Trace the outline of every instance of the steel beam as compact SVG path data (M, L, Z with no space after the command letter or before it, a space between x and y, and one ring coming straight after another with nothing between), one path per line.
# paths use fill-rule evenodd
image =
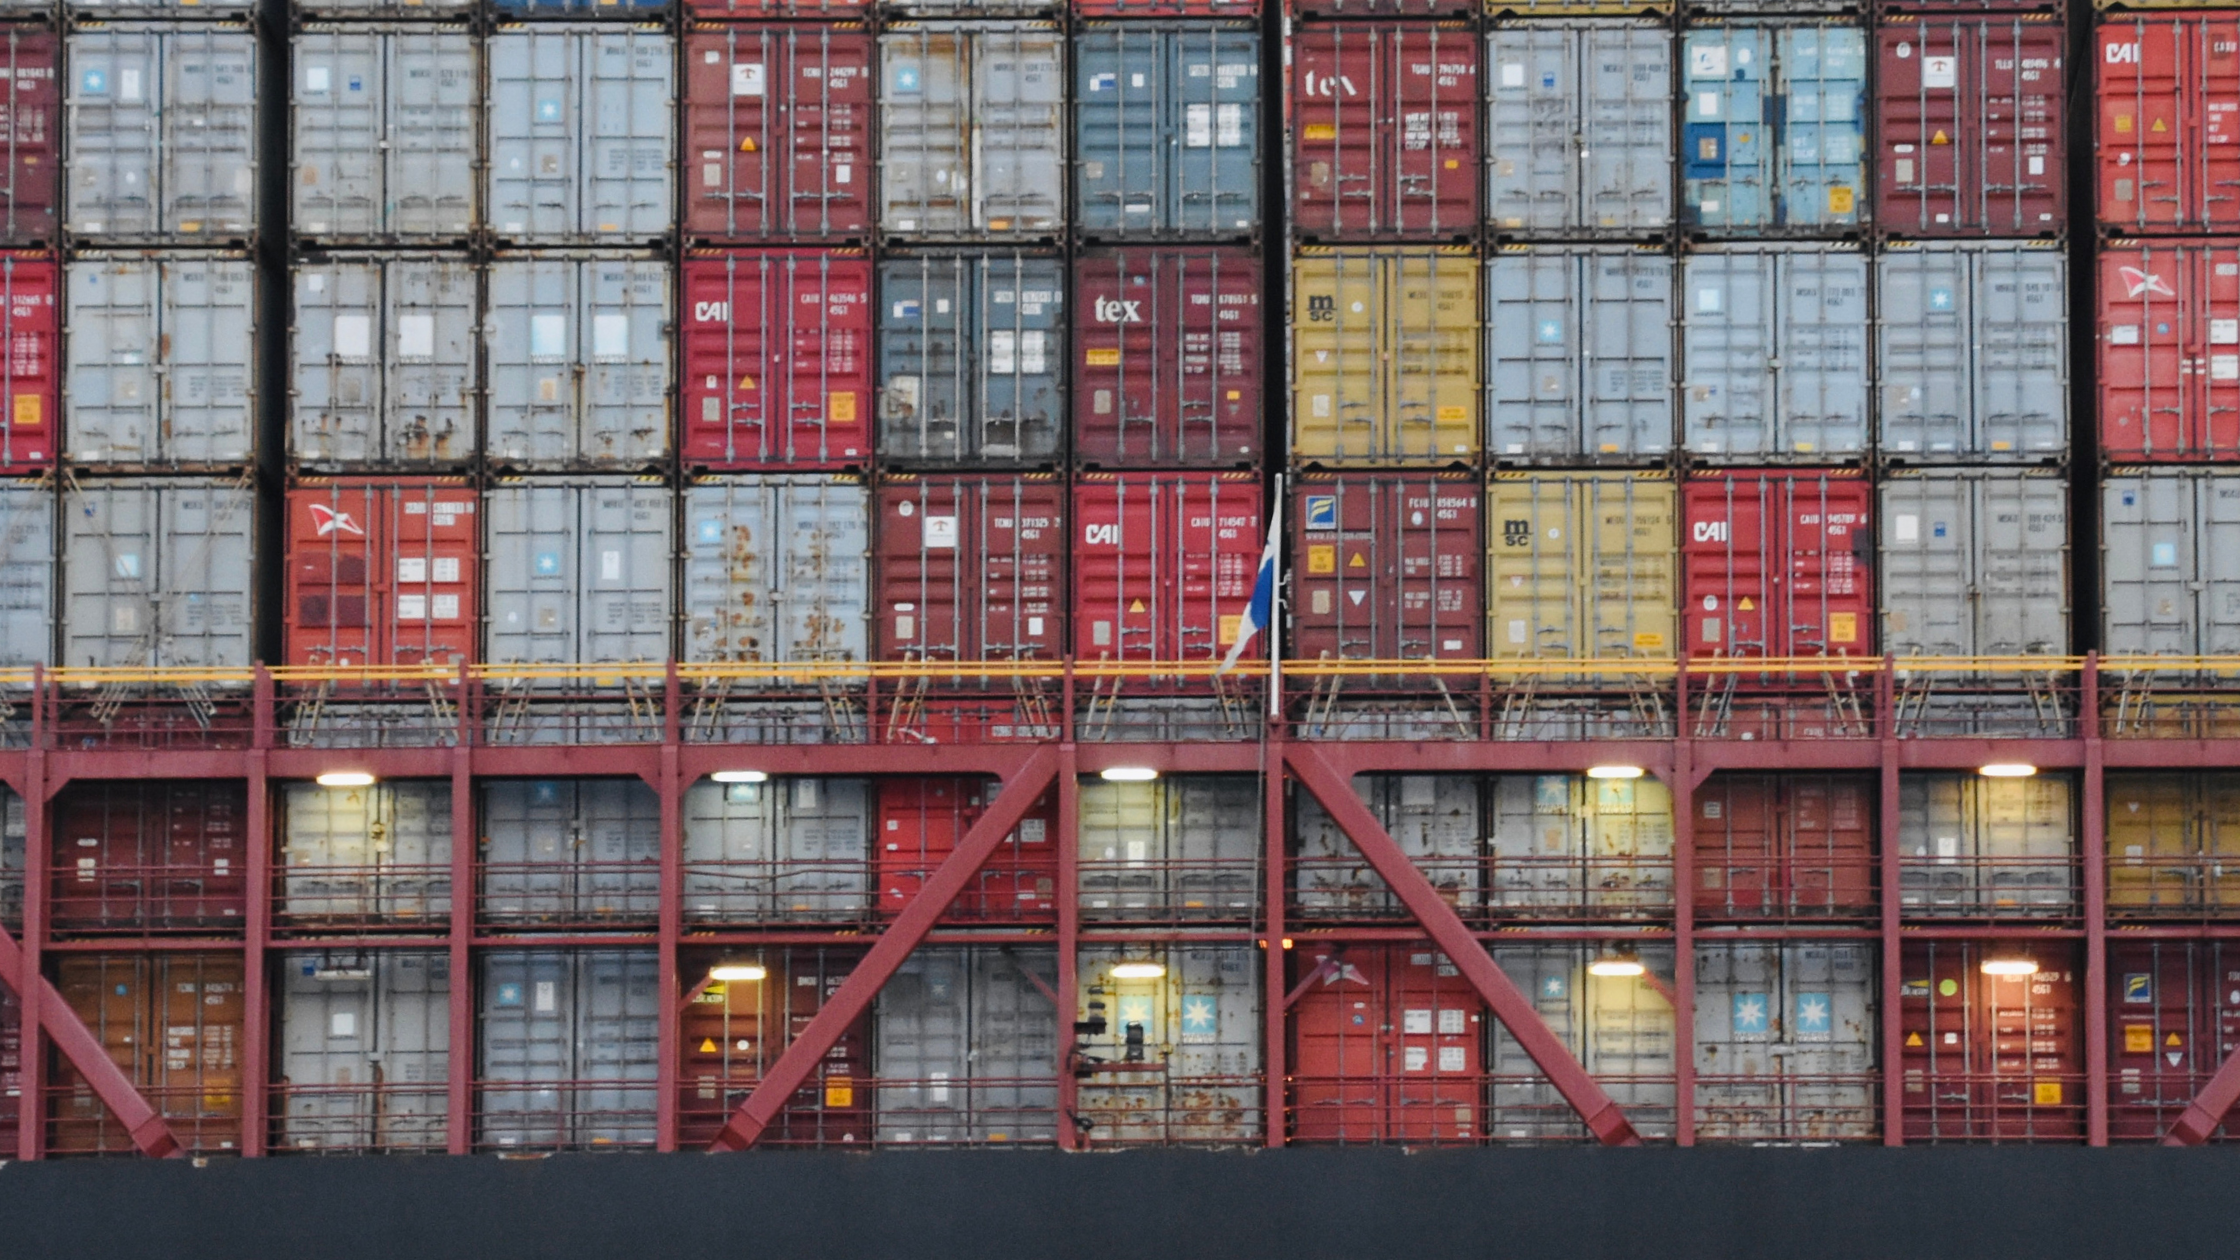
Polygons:
M1640 1138L1621 1110L1541 1019L1529 998L1502 972L1488 951L1403 852L1352 789L1349 779L1335 771L1316 748L1292 745L1285 750L1284 766L1313 794L1422 927L1470 983L1566 1102L1579 1114L1592 1134L1606 1146L1640 1145Z
M2226 1116L2240 1099L2240 1049L2227 1056L2163 1139L2163 1146L2193 1146L2203 1144L2224 1121Z
M142 1096L128 1074L119 1067L50 981L42 977L29 993L18 987L23 957L12 934L0 929L0 976L15 990L24 1011L38 1010L39 1026L60 1053L84 1076L92 1090L130 1135L136 1147L144 1154L159 1158L179 1155L181 1147L160 1113ZM42 1124L38 1098L20 1098L19 1123L28 1127Z
M739 1151L754 1144L849 1026L868 1009L874 998L1056 777L1061 755L1053 744L1037 748L1005 783L997 797L823 1006L802 1033L796 1037L711 1143L710 1151Z

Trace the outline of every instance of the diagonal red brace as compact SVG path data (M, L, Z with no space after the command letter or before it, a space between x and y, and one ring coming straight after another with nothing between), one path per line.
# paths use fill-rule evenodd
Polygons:
M753 1145L852 1023L860 1017L887 982L1055 778L1059 762L1058 749L1048 745L1030 756L932 875L746 1099L710 1145L710 1151L739 1151Z
M141 1153L158 1158L180 1155L180 1146L161 1114L141 1095L129 1076L110 1056L51 982L41 979L37 995L17 993L27 1011L36 1000L39 1024L68 1062L85 1078L95 1094L124 1127ZM0 929L0 982L18 988L22 954L11 934ZM33 1123L34 1101L23 1100L23 1122Z
M2163 1144L2170 1146L2191 1146L2203 1144L2224 1121L2226 1116L2240 1099L2240 1049L2225 1059L2163 1139Z
M1639 1146L1640 1138L1621 1110L1546 1025L1526 995L1516 987L1425 876L1418 870L1352 789L1352 784L1311 747L1287 745L1283 753L1288 770L1312 793L1440 949L1447 955L1567 1103L1582 1117L1591 1133L1606 1146Z

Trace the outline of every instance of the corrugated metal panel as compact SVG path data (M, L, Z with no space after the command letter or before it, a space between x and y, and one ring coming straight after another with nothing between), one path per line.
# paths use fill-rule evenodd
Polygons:
M53 806L51 922L64 928L213 929L240 931L246 904L245 789L241 781L136 781L86 783L64 792Z
M2230 942L2126 941L2111 941L2107 960L2110 1094L2109 1136L2116 1141L2158 1142L2188 1109L2201 1085L2240 1044L2240 952ZM2216 1136L2229 1141L2232 1133L2223 1130Z
M852 477L740 477L701 478L685 492L685 660L699 662L802 662L868 659L870 499L860 480Z
M1671 1004L1646 977L1594 976L1585 970L1599 948L1589 945L1496 946L1494 960L1531 999L1538 1014L1598 1081L1644 1137L1664 1138L1674 1132L1675 1015ZM1505 1027L1495 1025L1488 1060L1493 1079L1486 1133L1495 1141L1579 1140L1587 1135L1579 1116L1556 1093ZM1660 980L1675 974L1671 946L1648 943L1639 949L1640 961Z
M54 646L56 500L52 483L19 480L0 482L0 667L16 668L51 663Z
M344 18L372 18L383 17L434 20L460 16L474 7L471 0L307 0L297 7L305 16Z
M1066 151L1064 40L1048 23L1018 22L966 26L954 24L895 24L880 33L880 51L884 88L880 97L880 226L889 233L935 239L1051 236L1063 227Z
M1385 16L1418 17L1468 16L1473 7L1469 0L1295 0L1289 7L1294 14L1312 17L1366 17ZM1538 3L1544 8L1549 0L1527 0L1527 5Z
M2058 232L2065 225L2064 32L2060 24L2035 15L2007 20L1930 18L1878 30L1877 135L1881 147L1876 218L1888 230L1905 233L2022 235Z
M617 16L609 11L616 6L618 0L495 0L495 6L505 14L549 18L557 16ZM639 10L650 20L658 18L664 5L654 0L619 0L620 6L626 10Z
M1863 252L1852 246L1727 245L1688 255L1682 268L1684 443L1691 452L1712 459L1835 461L1860 458L1868 445L1868 345L1867 265Z
M1302 250L1293 261L1292 302L1293 459L1306 464L1445 464L1474 462L1480 448L1478 348L1478 263L1468 250L1414 249L1406 250Z
M2067 269L2063 253L2047 246L1970 244L1916 247L1887 245L1877 254L1877 329L1878 444L1885 457L1998 461L2059 459L2068 450Z
M387 481L351 480L297 485L287 495L287 600L284 617L286 663L311 666L459 664L476 658L480 624L480 534L475 491L462 481Z
M57 219L62 193L60 184L62 132L61 41L51 32L29 27L9 27L0 38L0 147L0 240L16 243L50 242L57 239Z
M498 239L526 243L650 241L666 237L673 219L674 42L657 27L503 27L487 38L487 220Z
M0 926L12 932L20 930L23 918L25 889L26 839L26 818L24 799L11 789L0 789ZM12 1082L0 1080L0 1099L8 1098ZM15 1011L11 1010L0 1018L13 1018ZM0 1062L0 1074L7 1070L6 1062ZM6 1052L0 1048L0 1060L5 1060Z
M1257 1140L1264 1125L1260 1043L1260 951L1248 946L1084 947L1079 953L1080 999L1076 1020L1105 1020L1104 1033L1076 1037L1076 1051L1088 1063L1118 1064L1120 1070L1082 1076L1075 1109L1090 1126L1088 1138L1094 1144L1247 1142ZM1150 957L1167 967L1164 977L1119 979L1110 974L1116 964ZM1147 1074L1149 1064L1164 1070Z
M891 918L907 907L1000 793L1000 783L963 778L885 779L879 785L878 853L881 913ZM1055 790L1040 796L1021 821L974 874L972 883L954 900L945 915L945 922L1051 921L1058 911Z
M889 477L879 489L878 555L875 570L880 660L942 660L1057 659L1065 653L1065 491L1050 478L1027 476L983 478L941 477Z
M472 34L463 28L397 27L309 27L293 37L292 225L299 234L330 240L393 240L406 237L464 238L474 224L478 60Z
M1479 659L1483 617L1481 518L1482 484L1468 474L1408 476L1308 476L1294 484L1293 546L1287 549L1294 575L1292 652L1307 658L1396 660Z
M1884 650L1900 655L1987 656L2068 652L2069 644L2067 481L2058 474L1939 470L1892 472L1881 485L1882 538L1878 556Z
M1078 825L1080 908L1084 919L1105 921L1242 920L1251 918L1260 901L1262 848L1260 785L1248 776L1170 776L1151 783L1118 783L1086 779L1080 784Z
M1262 388L1261 268L1256 254L1240 249L1138 249L1087 252L1077 257L1074 273L1076 307L1072 453L1082 465L1092 467L1231 466L1256 463L1261 452Z
M408 922L441 919L451 909L452 800L449 780L397 780L362 788L331 788L296 781L283 786L280 851L285 866L278 913L293 921Z
M489 395L485 438L490 458L542 467L645 465L668 452L670 401L669 359L671 267L659 259L616 255L582 259L501 257L490 266L483 324Z
M1253 18L1259 13L1258 0L1074 0L1071 11L1083 17L1142 17L1165 16L1227 18Z
M2080 1141L2084 1128L2085 1089L2082 1072L2081 972L2067 943L1978 943L1919 942L1904 947L1900 994L1903 1137L1907 1143L1942 1141ZM1983 975L1980 963L1989 956L2037 962L2034 975Z
M481 1053L478 1145L499 1148L591 1148L653 1144L658 1064L656 1029L662 996L654 950L497 950L483 956L478 1045Z
M2112 469L2102 484L2102 650L2113 654L2162 653L2187 656L2240 652L2240 560L2240 487L2240 475L2205 471L2118 469Z
M870 225L873 100L871 35L859 28L822 25L810 27L726 27L697 30L685 36L685 232L707 240L835 238L863 235Z
M294 399L290 453L302 464L323 466L461 463L473 455L476 439L475 403L478 267L461 257L406 255L298 262L294 268L295 320L291 342Z
M2137 230L2231 230L2240 220L2240 210L2231 205L2230 186L2240 175L2240 155L2233 154L2234 122L2224 104L2237 84L2231 49L2240 38L2240 18L2228 13L2106 17L2095 29L2098 118L2098 216L2101 224Z
M1489 903L1513 914L1537 917L1595 916L1634 917L1672 905L1673 820L1670 789L1659 780L1589 780L1577 775L1496 775L1491 784L1491 823L1487 840Z
M133 668L246 667L252 662L254 515L249 487L241 481L123 479L110 481L73 480L64 493L62 660L66 664Z
M1806 774L1758 775L1728 773L1712 776L1693 793L1696 885L1693 898L1698 920L1866 917L1875 911L1876 839L1874 808L1879 789L1869 776Z
M1056 1134L1056 1010L1024 973L1053 978L1057 962L1048 948L929 947L912 954L880 992L873 1013L874 1062L877 1073L877 1140L883 1143L1052 1142Z
M1259 39L1252 27L1199 24L1181 27L1093 24L1075 33L1075 225L1089 235L1239 234L1255 227L1259 216Z
M12 990L0 990L0 1143L18 1141L18 1127L25 1110L23 1105L24 1087L22 1048L21 1004Z
M242 27L195 24L76 28L67 35L68 228L76 235L116 240L224 241L245 239L255 223L256 146L255 37Z
M1873 650L1872 487L1855 475L1839 473L1691 475L1684 484L1683 607L1689 610L1684 638L1690 655L1739 657L1867 654Z
M1489 449L1500 460L1662 459L1673 444L1673 263L1668 256L1634 249L1548 248L1502 250L1487 262L1488 315L1485 356Z
M1844 227L1860 222L1864 171L1866 55L1864 30L1854 25L1773 25L1760 22L1693 29L1684 36L1683 197L1688 222L1705 228Z
M673 495L659 482L618 477L504 481L486 491L486 661L552 663L664 660L670 655L673 603L671 584Z
M1493 657L1667 658L1677 653L1675 611L1678 600L1678 489L1670 473L1550 473L1504 472L1493 475L1487 490L1487 538L1488 650Z
M1482 822L1479 780L1467 775L1372 775L1355 777L1354 788L1409 859L1450 904L1468 912L1479 906L1482 897L1479 852ZM1349 838L1310 793L1295 794L1295 900L1299 913L1310 918L1390 918L1404 914L1403 907Z
M706 981L680 1013L680 1146L690 1149L710 1141L855 966L861 951L814 947L732 950L712 956L719 962L763 965L767 975L760 981ZM829 1145L871 1142L872 1095L868 1011L845 1029L817 1064L811 1084L795 1094L762 1135L766 1145ZM689 957L680 969L688 976L699 974Z
M870 8L868 0L689 0L684 9L693 17L713 21L735 21L799 19L808 20L859 20Z
M1993 779L1957 773L1910 773L1902 778L1900 803L1901 905L1912 915L1976 917L2057 916L2074 910L2077 856L2072 785L2065 776L2041 775L2026 779Z
M1481 1000L1446 955L1418 947L1365 945L1297 951L1294 982L1306 985L1293 1008L1289 1082L1293 1140L1310 1143L1472 1143L1483 1137L1485 1012Z
M1047 464L1061 452L1065 358L1065 280L1063 264L1054 258L1009 252L977 255L930 255L887 259L880 264L879 383L879 454L886 461L939 464Z
M1235 640L1254 587L1263 545L1260 484L1256 474L1088 474L1079 475L1072 491L1076 539L1072 552L1075 608L1073 655L1077 661L1202 662L1222 657ZM1162 680L1130 678L1120 685L1132 692L1162 686ZM1200 690L1210 681L1166 679L1166 685Z
M1754 943L1698 946L1694 1020L1698 1140L1783 1140L1817 1142L1874 1138L1879 1132L1875 1070L1877 986L1873 945L1859 943Z
M704 780L687 787L683 804L683 915L693 922L742 924L789 921L855 921L869 909L872 819L870 780L792 777L761 784L719 784Z
M52 462L56 450L61 358L57 268L52 261L29 254L0 254L0 338L9 349L0 358L0 442L0 473L33 469ZM0 137L4 137L5 122L0 120Z
M66 264L68 344L65 435L69 459L95 465L236 465L248 462L254 447L257 306L252 262L237 254L146 254L83 255Z
M1488 34L1488 221L1506 232L1640 234L1670 225L1674 145L1672 114L1672 39L1663 26L1576 23L1499 26Z
M438 952L376 950L289 953L282 960L278 999L282 1103L280 1146L303 1151L438 1151L445 1146L449 1035L449 960Z
M2109 458L2163 461L2228 460L2240 455L2240 248L2233 241L2109 242L2099 255L2098 380L2101 449Z
M1309 238L1409 235L1449 238L1476 230L1479 214L1479 49L1475 36L1460 24L1379 24L1316 25L1294 31L1291 41L1292 216L1295 230Z
M660 859L660 805L652 789L640 779L506 780L482 784L480 914L488 920L520 923L651 922L657 915Z
M683 448L688 463L713 467L838 468L866 463L870 455L873 381L872 266L860 253L832 251L745 251L690 256L683 264L681 368L684 379Z
M240 957L209 953L112 954L72 955L56 963L56 984L61 995L159 1115L182 1146L195 1152L239 1150L242 1123L244 1004L243 968ZM73 1067L59 1062L51 1073L48 1151L63 1154L132 1152L135 1143Z
M2121 917L2214 915L2240 902L2240 777L2230 773L2132 773L2110 773L2106 780L2106 853L2110 914Z

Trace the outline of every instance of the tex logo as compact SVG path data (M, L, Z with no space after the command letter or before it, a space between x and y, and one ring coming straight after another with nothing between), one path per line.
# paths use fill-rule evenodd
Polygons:
M1305 530L1336 530L1338 526L1335 495L1310 495L1305 497L1304 524Z
M2175 293L2159 275L2138 268L2126 266L2120 268L2120 274L2127 288L2127 298L2135 298L2149 294L2175 298Z
M315 503L307 506L319 538L339 533L363 537L365 533L349 513L337 511L327 506Z

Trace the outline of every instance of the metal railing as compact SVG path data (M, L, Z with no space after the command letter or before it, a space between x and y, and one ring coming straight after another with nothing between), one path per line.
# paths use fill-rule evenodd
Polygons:
M1554 855L1542 857L1491 855L1481 858L1412 857L1413 863L1466 922L1487 926L1497 919L1550 918L1627 919L1668 914L1673 906L1673 858L1666 853L1650 855ZM1408 919L1409 913L1363 857L1299 855L1290 860L1293 914L1304 920Z
M1291 1077L1287 1109L1291 1141L1303 1144L1380 1144L1414 1146L1469 1146L1510 1143L1587 1143L1595 1141L1579 1114L1538 1074L1426 1072L1385 1075ZM1617 1101L1636 1130L1647 1140L1669 1140L1673 1134L1673 1075L1596 1075L1595 1080Z
M2016 856L1957 855L1939 856L1901 852L1898 896L1902 915L1911 918L2005 919L2069 917L2081 912L2081 861L2075 854Z
M1694 1106L1697 1141L1709 1143L1814 1144L1880 1140L1882 1079L1877 1074L1773 1074L1753 1075L1697 1075Z
M473 1109L474 1147L482 1151L532 1151L649 1148L655 1145L658 1087L649 1070L646 1078L537 1081L476 1080Z
M277 925L284 929L365 928L409 928L447 920L451 911L452 871L448 863L394 863L371 865L290 864L274 870L274 916Z
M267 1148L274 1153L353 1154L443 1152L448 1137L447 1094L443 1081L404 1084L300 1085L283 1082L269 1089L269 1110L273 1131Z
M2226 854L2213 853L2132 855L2112 852L2107 856L2107 909L2110 917L2192 919L2227 916L2240 911L2240 853Z
M1901 1104L1904 1137L1907 1142L2082 1142L2085 1136L2086 1080L2082 1073L1979 1073L1928 1071L1908 1067L1903 1076Z

